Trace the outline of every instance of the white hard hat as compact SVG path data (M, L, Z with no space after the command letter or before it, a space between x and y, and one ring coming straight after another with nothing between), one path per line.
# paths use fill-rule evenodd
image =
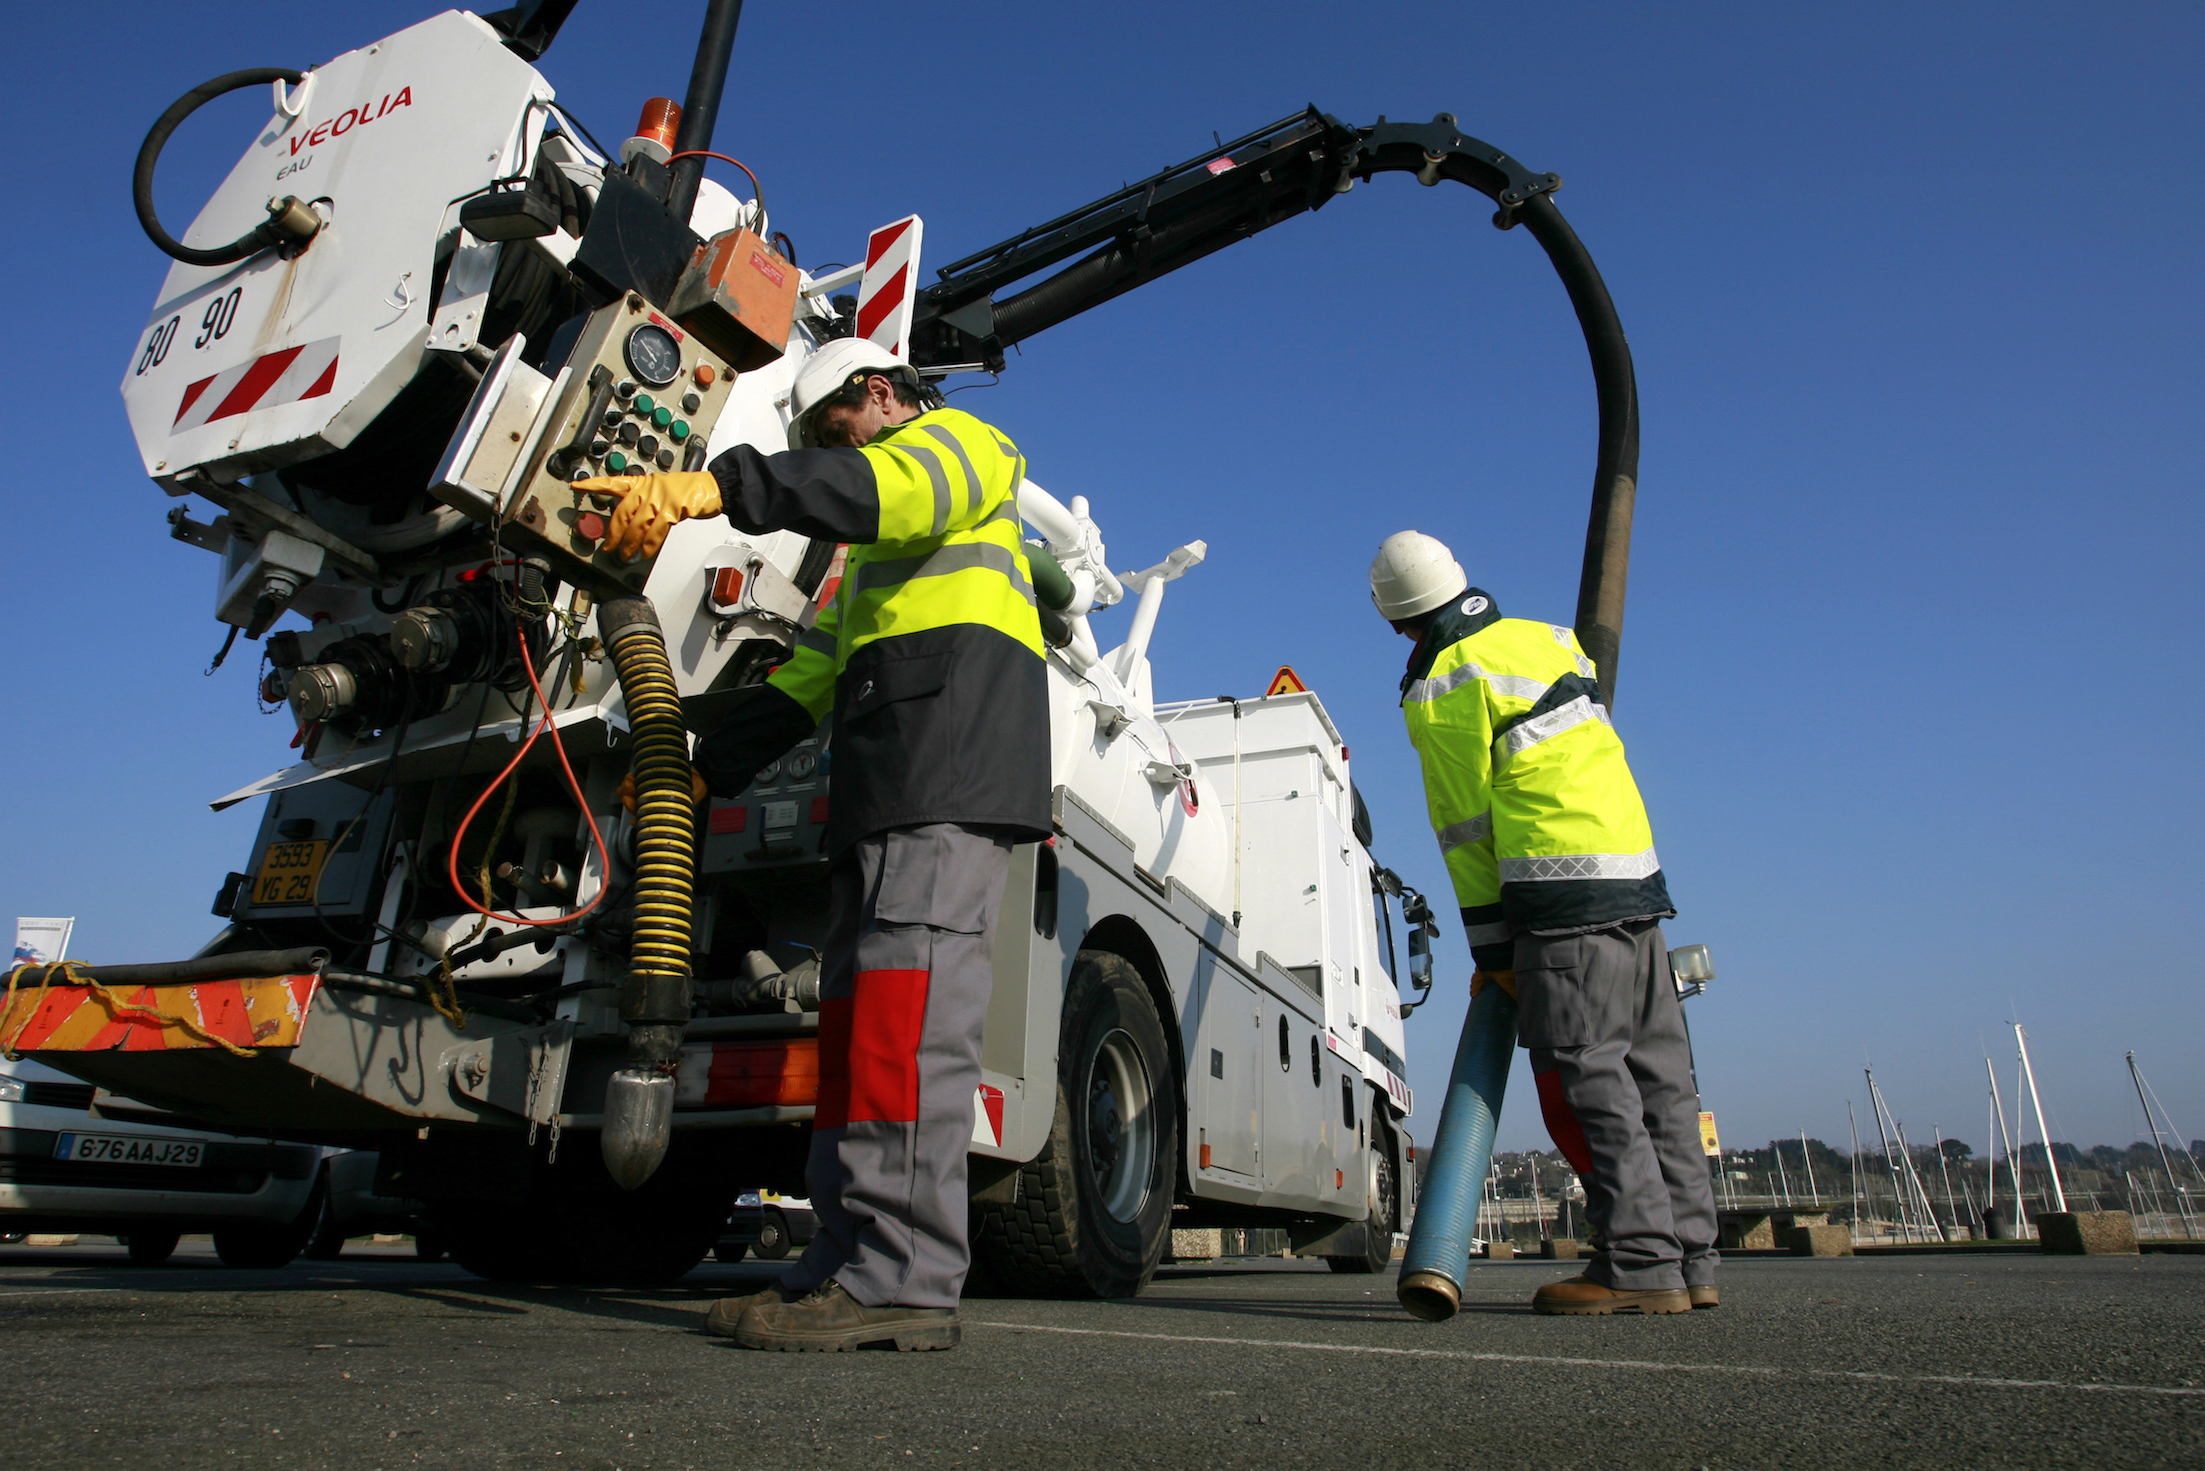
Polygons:
M1415 529L1394 534L1383 542L1371 566L1369 574L1373 601L1382 616L1397 621L1418 616L1438 607L1464 592L1469 584L1465 572L1444 543Z
M831 341L810 356L796 374L791 393L790 441L793 447L813 447L818 443L810 432L809 417L824 401L853 381L869 374L884 373L914 376L910 366L870 339L845 338Z

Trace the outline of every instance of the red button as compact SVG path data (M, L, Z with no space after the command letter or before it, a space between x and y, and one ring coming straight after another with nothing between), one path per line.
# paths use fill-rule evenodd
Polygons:
M598 541L604 538L607 528L605 516L593 511L578 514L575 525L578 535L589 541Z

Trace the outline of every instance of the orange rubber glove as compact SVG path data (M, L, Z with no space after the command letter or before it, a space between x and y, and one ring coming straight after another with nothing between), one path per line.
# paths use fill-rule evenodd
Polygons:
M631 814L636 810L636 791L633 773L623 776L617 791L620 801ZM709 792L703 776L692 766L692 805L701 806L706 802Z
M1471 983L1471 997L1473 1002L1487 983L1497 985L1513 1000L1517 999L1516 973L1512 971L1481 971L1474 972Z
M710 473L701 471L627 476L594 477L574 482L574 490L588 494L611 494L619 497L602 550L624 560L638 552L650 557L660 550L673 526L682 521L719 514L723 510L718 483Z

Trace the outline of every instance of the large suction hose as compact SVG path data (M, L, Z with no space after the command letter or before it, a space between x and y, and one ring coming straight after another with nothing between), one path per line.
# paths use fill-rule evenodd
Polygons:
M1438 1322L1456 1314L1475 1229L1477 1213L1516 1041L1518 1008L1516 1000L1497 984L1485 986L1469 1007L1418 1201L1415 1219L1398 1279L1397 1294L1404 1308L1418 1318Z
M635 907L629 976L621 992L621 1014L629 1029L626 1060L607 1085L600 1146L609 1172L624 1189L635 1189L654 1173L669 1148L675 1069L692 996L690 949L696 861L696 827L687 736L674 672L654 609L645 597L607 601L598 608L598 627L618 677L629 719L636 798Z

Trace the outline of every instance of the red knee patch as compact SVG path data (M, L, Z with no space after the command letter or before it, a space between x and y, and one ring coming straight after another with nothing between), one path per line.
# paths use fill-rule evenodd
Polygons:
M1544 1122L1553 1142L1580 1175L1591 1174L1593 1162L1582 1126L1564 1095L1561 1078L1558 1069L1534 1074Z
M917 1053L923 1030L930 974L927 970L876 970L857 973L853 998L822 1000L820 1019L820 1094L814 1128L830 1129L861 1121L914 1122L918 1117L919 1077Z

